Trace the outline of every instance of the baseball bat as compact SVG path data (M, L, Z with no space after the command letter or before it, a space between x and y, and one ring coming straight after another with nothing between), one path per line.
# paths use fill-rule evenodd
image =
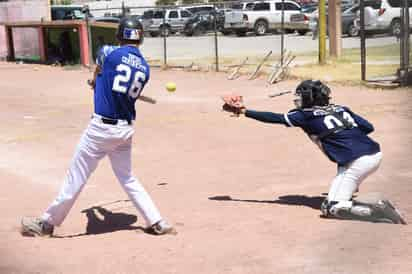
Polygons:
M152 104L156 104L157 102L156 100L148 96L143 95L139 95L139 97L137 99L142 101L145 102ZM88 79L87 82L88 85L92 88L94 88L94 83L92 79Z
M287 94L292 93L292 91L283 91L285 92L280 92L272 94L269 95L269 98L272 98L280 96Z

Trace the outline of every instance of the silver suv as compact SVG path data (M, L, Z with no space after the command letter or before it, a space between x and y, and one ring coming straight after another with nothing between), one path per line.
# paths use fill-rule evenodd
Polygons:
M384 32L388 32L392 35L399 36L401 32L401 21L400 17L401 13L401 4L402 0L371 0L369 1L365 1L365 30L369 31ZM411 15L412 7L412 0L408 0L409 2L409 16L410 20L409 24L412 25L412 13ZM356 22L359 27L359 14L358 12Z
M194 15L190 12L181 8L174 9L164 9L154 10L152 18L142 24L148 26L144 29L153 37L155 37L160 35L164 36L168 36L171 34L178 32L182 32L186 22L189 18Z

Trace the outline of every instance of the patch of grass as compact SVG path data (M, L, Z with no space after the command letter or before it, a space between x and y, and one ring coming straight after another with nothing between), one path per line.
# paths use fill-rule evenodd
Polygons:
M360 48L355 49L344 49L342 52L342 56L339 60L329 58L326 65L318 65L318 57L316 52L305 53L299 56L299 60L305 64L296 66L291 69L291 76L297 78L304 79L308 78L317 79L321 79L325 81L344 82L350 82L357 84L361 82ZM394 75L399 67L399 60L400 48L399 44L393 44L377 47L368 47L366 50L366 78L378 77L381 76Z
M329 82L351 82L357 84L361 82L361 66L362 65L348 62L332 62L325 65L311 64L295 67L291 69L290 74L292 77L302 79L318 79ZM367 71L366 78L381 76L391 75L395 74L396 71L399 66L397 65L390 64L386 65L367 65Z
M366 56L367 60L374 61L395 61L399 60L400 52L400 44L393 44L389 45L372 47L366 47ZM360 62L360 48L354 48L350 49L342 49L342 56L338 62ZM315 52L309 52L301 54L299 57L303 59L313 59L317 60L318 54L316 50ZM412 56L412 53L409 55Z

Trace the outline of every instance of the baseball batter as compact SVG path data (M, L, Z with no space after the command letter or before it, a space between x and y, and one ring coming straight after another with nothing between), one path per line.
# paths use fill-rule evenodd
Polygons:
M327 197L321 206L322 216L349 219L355 219L375 222L406 223L397 211L388 200L380 197L363 199L351 199L364 179L378 169L382 158L382 154L378 143L367 135L374 131L372 124L346 107L329 103L330 96L330 89L319 81L306 80L299 84L296 90L295 109L283 114L250 110L243 106L242 96L227 96L223 98L225 103L222 109L239 115L243 114L247 117L268 123L282 124L288 127L300 127L309 137L325 154L331 161L337 164L338 169L336 177L332 181Z
M132 175L131 162L132 137L134 133L133 124L136 115L135 103L149 79L150 75L149 67L138 47L143 43L143 27L135 18L123 18L119 24L116 35L121 46L104 46L100 49L96 61L97 65L92 84L94 88L94 113L88 126L84 132L77 147L72 161L62 187L57 197L51 204L40 218L22 218L22 231L23 235L37 236L52 235L55 226L61 225L91 174L96 168L100 160L107 155L110 160L112 168L121 185L145 220L148 226L147 231L157 235L175 232L174 228L163 219L149 195L139 181Z

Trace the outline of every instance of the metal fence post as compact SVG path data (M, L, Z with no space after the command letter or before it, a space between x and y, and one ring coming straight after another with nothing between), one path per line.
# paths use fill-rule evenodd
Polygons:
M282 5L281 22L281 58L280 62L281 66L283 66L284 58L284 26L284 7L285 3L284 0L282 0Z
M408 6L409 6L408 0L401 0L401 32L397 39L400 39L400 68L398 72L398 76L400 81L401 86L407 86L409 79L409 54L410 48L409 35L410 31L409 22L409 10Z
M214 36L215 54L215 67L217 73L219 70L219 65L218 48L218 44L217 27L217 16L216 7L214 4L214 9L213 13L214 17Z
M165 31L166 32L164 28L165 28L166 24L166 9L167 8L163 7L163 24L162 28L159 29L160 33L163 37L163 41L164 57L164 67L167 67L167 40Z
M365 8L364 4L364 0L360 0L360 6L359 4L360 10L360 40L361 46L360 44L361 50L360 48L361 58L361 80L364 81L366 80L366 51L365 38L366 40L365 31L365 15L364 8Z
M90 71L92 68L92 63L94 62L92 54L93 46L91 31L91 28L89 22L89 7L87 6L85 10L85 19L87 35L89 47L88 48L89 69Z

